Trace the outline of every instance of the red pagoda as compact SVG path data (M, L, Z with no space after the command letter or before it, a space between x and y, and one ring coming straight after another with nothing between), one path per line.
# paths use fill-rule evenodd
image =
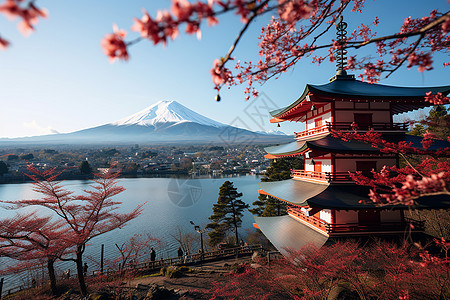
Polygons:
M399 166L399 158L396 154L383 153L369 144L357 141L344 141L331 135L331 130L351 130L351 123L357 123L359 133L372 129L382 134L385 140L393 142L406 141L421 149L421 137L407 135L408 123L393 123L394 115L433 105L425 100L426 92L449 94L450 86L430 87L397 87L378 84L370 84L356 80L353 75L347 75L344 69L345 53L341 50L337 73L326 85L307 85L300 97L288 106L271 112L271 123L278 123L286 121L306 123L306 130L295 133L295 142L266 148L267 158L274 159L292 156L304 156L304 170L291 170L292 179L278 182L261 182L259 193L287 203L287 215L275 217L255 217L257 227L261 230L277 249L284 253L289 249L298 250L309 243L319 248L331 237L337 237L379 235L383 236L403 234L408 227L416 231L423 231L423 224L406 218L404 212L408 208L404 206L386 206L380 207L372 204L368 196L369 188L354 184L348 172L362 171L367 174L372 170L378 171L384 166ZM418 209L438 209L450 207L450 198L436 196L420 203ZM432 149L448 147L449 143L445 141L436 141Z

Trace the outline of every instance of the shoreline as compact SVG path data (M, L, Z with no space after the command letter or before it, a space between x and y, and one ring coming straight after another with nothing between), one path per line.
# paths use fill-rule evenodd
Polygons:
M265 174L258 174L246 172L237 172L223 173L215 175L213 174L209 174L193 175L186 172L172 171L167 172L162 172L143 174L136 175L132 174L121 174L117 179L136 178L173 178L196 179L221 178L225 178L230 176L234 177L241 176L248 176L250 175L261 176ZM0 185L7 184L14 184L33 183L33 181L25 175L15 176L8 177L0 176ZM90 181L96 177L91 175L71 174L66 175L62 174L58 177L58 181L75 180L83 180Z

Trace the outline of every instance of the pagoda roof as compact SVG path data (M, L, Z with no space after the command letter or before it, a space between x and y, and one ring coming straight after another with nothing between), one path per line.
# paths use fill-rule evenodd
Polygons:
M272 122L279 122L291 119L294 112L296 116L309 110L313 102L327 102L339 100L356 100L363 101L367 100L374 101L386 101L393 102L391 111L395 114L401 113L433 105L433 104L425 101L424 98L429 91L435 94L439 92L445 95L450 94L450 85L445 86L427 87L402 87L377 84L371 84L350 78L340 79L338 75L336 79L324 85L317 85L307 84L302 94L298 99L288 106L269 112L276 119Z
M342 184L314 183L300 180L289 179L289 180L270 182L264 182L258 183L263 191L259 193L265 194L283 201L300 206L307 206L324 209L347 209L394 208L405 209L408 207L402 205L378 206L373 203L368 196L370 189L369 187L358 185L354 183ZM422 197L416 200L417 204L413 208L420 209L425 209L450 208L450 195L433 195Z
M328 236L323 233L321 233L287 215L282 216L272 217L254 217L258 227L276 248L284 255L290 255L289 251L298 251L308 245L312 245L318 248L322 247L328 239Z
M330 153L364 154L375 154L380 153L379 149L372 147L371 144L360 141L350 140L352 141L345 141L330 134L317 138L312 138L280 145L268 147L264 148L266 152L270 154L271 158L278 157L300 155L309 150L315 150ZM423 138L417 136L409 135L402 133L398 134L386 134L381 137L389 142L397 143L403 141L410 143L414 148L423 149L421 142ZM450 142L443 140L436 140L429 149L431 150L442 149L450 146Z

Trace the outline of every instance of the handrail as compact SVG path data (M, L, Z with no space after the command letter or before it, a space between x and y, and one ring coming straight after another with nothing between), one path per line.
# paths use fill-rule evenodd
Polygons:
M318 127L314 127L300 132L294 132L295 138L299 138L306 137L322 133L329 132L332 130L353 130L352 125L355 122L331 122L325 121L325 125L322 125ZM366 131L370 128L379 131L408 131L409 123L394 123L372 122L374 123L360 125L360 128L357 130Z
M353 181L353 180L348 172L319 172L302 170L292 169L291 172L291 176L294 177L301 177L303 178L320 180L327 182L338 181Z
M409 123L390 123L374 122L370 124L365 124L362 126L360 126L359 130L368 130L367 126L368 127L372 128L375 130L382 131L384 130L407 131L409 127ZM328 130L353 130L352 127L353 122L330 122L326 121L326 125L328 128Z
M327 231L327 227L328 223L314 216L307 216L303 213L297 209L290 206L288 206L287 209L287 213L291 215L293 215L305 221L319 229L324 230L322 231Z
M288 205L287 210L288 214L294 216L303 220L309 224L330 234L335 233L363 232L376 231L393 231L404 230L408 228L412 225L414 225L410 228L414 231L423 231L425 222L406 218L404 221L390 222L375 223L371 224L369 223L365 224L357 223L334 223L330 224L314 216L307 216L301 211L297 208Z
M251 254L255 251L262 250L262 245L256 244L258 245L252 245L242 246L224 249L218 250L202 253L191 254L183 257L182 258L176 257L141 263L128 267L128 269L154 269L172 265L181 265L194 263L206 261L224 257L232 255L238 255Z
M424 231L424 224L414 222L404 221L399 221L397 222L387 222L368 224L353 223L341 224L329 224L325 227L327 227L327 232L332 233L358 232L379 231L393 231L404 230L410 228L414 231ZM413 227L409 227L412 223Z
M301 132L294 132L296 138L297 138L314 135L319 133L328 132L329 132L329 128L328 125L323 125L321 126L308 129Z

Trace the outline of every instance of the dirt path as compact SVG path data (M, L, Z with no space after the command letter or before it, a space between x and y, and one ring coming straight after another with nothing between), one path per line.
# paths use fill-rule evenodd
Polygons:
M244 258L234 258L192 266L193 271L180 278L169 278L164 276L146 277L137 278L126 282L125 286L132 287L137 287L138 284L149 286L155 284L162 286L168 289L195 290L202 291L211 289L212 282L225 280L224 275L230 272L230 266L244 262L248 262L252 260L249 256Z

